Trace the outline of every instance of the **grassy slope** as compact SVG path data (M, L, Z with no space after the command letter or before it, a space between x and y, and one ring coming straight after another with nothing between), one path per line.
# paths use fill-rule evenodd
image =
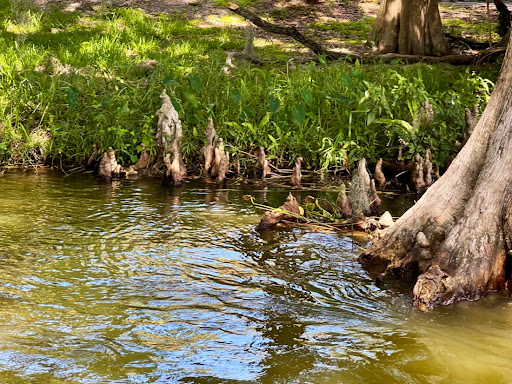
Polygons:
M256 53L263 57L274 57L281 61L262 68L242 63L228 76L223 70L227 50L244 50L244 33L238 26L241 21L229 16L208 23L203 20L189 20L175 15L147 16L141 11L131 9L101 10L90 14L64 13L56 9L44 13L11 8L9 1L0 0L0 120L0 162L4 164L50 161L72 166L87 156L93 143L98 143L103 150L112 145L125 164L135 160L142 142L152 149L155 123L154 113L160 105L159 93L166 88L182 118L185 134L184 152L189 164L195 160L203 143L203 134L207 116L213 117L219 132L233 152L250 151L257 146L264 146L269 154L283 165L301 155L312 168L346 166L364 156L371 159L396 156L398 145L407 145L409 155L430 148L438 165L455 149L463 127L463 108L476 103L485 105L492 83L467 69L421 65L352 65L345 63L297 65L287 60L294 55L280 42L256 41ZM434 126L427 128L418 123L418 113L427 97L437 113ZM150 59L159 62L155 69L146 68L143 64ZM367 22L363 20L356 31L367 27Z

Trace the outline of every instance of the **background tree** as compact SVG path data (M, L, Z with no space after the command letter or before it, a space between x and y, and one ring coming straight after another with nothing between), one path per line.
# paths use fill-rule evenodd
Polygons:
M382 0L372 32L371 39L375 42L377 49L380 53L395 53L417 55L442 55L446 53L446 45L445 36L442 27L437 0Z
M512 43L509 41L500 76L486 108L472 135L446 172L425 194L422 198L376 241L369 248L361 257L362 261L385 266L385 270L377 279L417 277L414 289L414 303L417 307L425 309L462 300L476 300L488 292L509 288L512 271L512 150Z

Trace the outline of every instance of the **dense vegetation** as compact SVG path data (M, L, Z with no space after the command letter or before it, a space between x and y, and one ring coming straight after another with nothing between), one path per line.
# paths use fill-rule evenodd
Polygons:
M497 68L477 73L468 68L425 65L367 65L363 63L327 63L321 56L316 62L298 64L285 45L256 42L256 53L259 57L272 58L273 62L261 67L238 61L229 75L224 72L227 50L242 51L245 44L244 31L232 16L216 23L189 19L176 15L149 16L137 9L101 9L89 14L63 12L57 9L44 12L28 10L20 3L0 0L0 163L5 164L30 164L46 162L71 166L78 164L89 154L93 143L97 143L103 151L111 145L125 164L136 160L142 142L151 150L154 146L155 112L160 106L160 92L166 88L182 119L185 134L184 153L188 164L195 162L203 143L207 116L212 118L231 152L252 152L257 145L265 147L270 158L284 166L300 155L311 168L337 168L351 165L363 156L372 161L380 157L395 158L400 146L405 146L405 157L431 149L435 164L444 164L446 158L457 150L464 124L464 108L475 104L486 105ZM436 112L433 127L422 126L418 114L427 98Z

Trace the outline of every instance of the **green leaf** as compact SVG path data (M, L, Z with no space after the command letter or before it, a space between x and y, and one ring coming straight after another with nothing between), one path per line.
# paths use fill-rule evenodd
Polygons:
M70 86L65 89L65 90L67 97L67 102L68 104L71 108L75 108L78 103L79 97L80 92L76 89Z
M323 65L327 65L327 59L325 55L318 55L318 61Z
M199 104L199 103L195 95L190 92L186 91L185 90L184 94L188 101L196 108L198 108Z
M305 123L305 108L303 104L298 104L300 105L296 105L293 110L293 116L295 120L295 121L299 126L303 126Z
M231 93L231 98L235 103L236 104L240 106L242 102L242 98L240 93L241 92L236 89L234 89Z
M302 92L301 90L302 98L307 105L310 106L312 105L313 99L313 95L312 90L308 88L309 89L303 89Z
M138 161L138 157L136 155L132 155L131 154L130 159L132 163L136 163Z
M193 89L198 93L200 93L202 89L202 86L200 78L196 75L191 75L187 77Z
M347 97L340 95L335 98L335 100L340 102L346 106L349 106L353 104L354 102L355 101Z
M343 84L348 88L346 89L353 90L353 83L351 78L349 74L345 73L342 76L342 80Z
M367 116L367 125L370 125L375 119L375 113L373 112L369 112Z
M102 102L101 107L103 107L103 108L108 106L113 102L112 98L108 98L106 99Z
M273 114L277 112L279 110L280 106L280 100L277 98L273 96L271 96L270 99L270 112Z
M262 119L259 124L259 127L262 128L266 125L267 125L270 119L270 114L271 113L267 112Z
M165 85L169 85L174 83L178 83L177 82L172 75L168 75L170 76L166 76L163 80L162 83Z

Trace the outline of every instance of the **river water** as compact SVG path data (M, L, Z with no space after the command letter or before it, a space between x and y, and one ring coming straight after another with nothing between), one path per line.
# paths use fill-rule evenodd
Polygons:
M0 178L0 383L447 383L511 383L512 371L512 302L506 294L493 295L477 303L463 303L422 314L411 308L410 287L378 289L356 259L359 245L350 238L335 234L293 230L260 234L254 230L261 213L241 197L247 193L280 205L288 191L260 191L249 188L215 189L192 183L176 189L164 187L156 180L128 180L112 185L101 183L88 174L65 177L57 173L8 172ZM385 202L401 212L404 202Z

